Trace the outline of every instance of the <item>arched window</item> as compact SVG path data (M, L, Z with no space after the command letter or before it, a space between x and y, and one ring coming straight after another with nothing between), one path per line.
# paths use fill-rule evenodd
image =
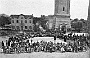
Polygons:
M14 23L14 20L12 20L12 23Z
M63 11L65 11L65 7L63 7Z
M23 20L21 20L21 23L23 23Z
M32 29L32 26L29 26L29 29Z
M25 20L25 23L27 23L27 20Z
M19 23L19 20L16 20L17 23Z
M28 21L31 23L31 20Z
M27 29L27 26L25 26L25 29Z

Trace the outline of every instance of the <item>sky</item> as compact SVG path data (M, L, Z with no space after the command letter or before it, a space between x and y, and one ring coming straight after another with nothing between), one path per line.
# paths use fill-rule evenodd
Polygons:
M54 4L55 4L54 0L0 0L0 14L4 13L5 14L9 15L18 14L16 15L21 14L30 15L34 14L32 15L39 17L42 15L54 15L54 7L55 9ZM88 15L88 12L89 0L71 0L70 3L70 11L71 19L79 18L80 20L82 18L86 20Z

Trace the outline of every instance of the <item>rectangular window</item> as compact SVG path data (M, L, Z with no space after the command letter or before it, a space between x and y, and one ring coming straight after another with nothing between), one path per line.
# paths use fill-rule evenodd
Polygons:
M19 20L16 20L17 23L19 23Z
M31 23L31 20L28 21Z
M23 23L23 20L21 20L21 23Z
M23 26L21 26L21 30L23 30Z
M63 7L63 11L65 11L65 7Z
M14 20L12 20L12 23L14 23Z
M19 27L19 26L16 26L17 30L21 29Z
M29 29L32 29L32 26L29 26Z
M25 20L25 23L27 23L27 20Z
M15 26L12 26L12 29L15 29Z
M27 26L25 26L25 29L27 29Z

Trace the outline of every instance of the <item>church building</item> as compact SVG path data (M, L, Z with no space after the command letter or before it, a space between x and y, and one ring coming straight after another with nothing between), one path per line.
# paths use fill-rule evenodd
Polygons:
M87 20L88 30L89 36L90 34L90 0L89 0L89 4L88 11L88 16Z
M46 20L48 20L48 28L51 29L55 28L56 29L60 28L61 30L62 26L65 26L67 32L68 27L69 28L71 28L71 24L70 15L70 0L55 0L55 8L54 15L50 15L46 16Z

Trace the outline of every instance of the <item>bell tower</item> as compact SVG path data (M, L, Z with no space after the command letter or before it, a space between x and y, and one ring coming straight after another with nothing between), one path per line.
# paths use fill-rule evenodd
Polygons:
M66 31L71 28L71 24L70 15L70 0L55 0L55 7L54 16L55 20L54 18L55 22L54 20L55 24L55 28L58 29L56 28L61 28L61 26L65 25L66 27Z
M55 0L55 13L53 14L58 15L70 15L70 0Z
M54 0L55 2L55 4L54 15L51 15L47 16L47 20L49 21L49 29L61 30L64 25L66 27L64 28L66 31L67 33L69 29L70 31L71 26L70 13L70 0Z
M89 4L88 11L88 19L87 20L88 30L89 36L90 34L90 0L89 0Z

